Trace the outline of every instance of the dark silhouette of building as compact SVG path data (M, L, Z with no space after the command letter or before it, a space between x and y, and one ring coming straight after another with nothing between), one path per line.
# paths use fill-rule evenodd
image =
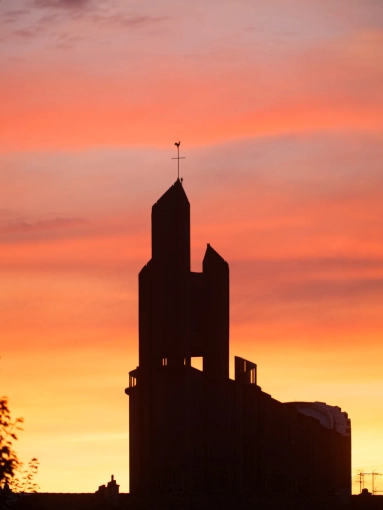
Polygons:
M129 386L125 391L129 395L130 457L130 490L132 494L147 494L160 492L256 494L263 495L274 493L294 495L318 493L336 493L351 494L351 440L350 419L339 408L320 403L281 403L262 391L257 382L257 365L247 360L235 356L235 380L229 379L229 265L208 243L201 273L190 272L190 205L181 182L177 181L152 207L152 258L139 273L139 366L129 373ZM203 371L191 367L192 357L203 357Z

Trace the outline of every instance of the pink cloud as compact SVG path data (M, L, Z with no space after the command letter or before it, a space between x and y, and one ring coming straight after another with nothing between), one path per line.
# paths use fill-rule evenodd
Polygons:
M349 130L381 133L383 101L380 91L380 84L383 78L380 63L379 44L380 32L335 40L286 59L273 66L255 60L252 65L237 67L230 63L216 63L209 69L201 68L197 60L185 66L181 58L137 56L132 59L139 66L133 75L129 72L114 77L114 73L102 76L88 67L60 62L60 72L54 72L55 66L29 73L28 69L8 73L0 86L1 95L4 99L3 129L0 135L0 146L3 151L18 148L44 148L137 145L145 143L163 144L174 137L174 126L183 125L180 135L195 144L247 137L273 136L285 133L298 134L320 131L336 131ZM367 61L364 56L372 48L376 57ZM28 73L28 81L23 74Z

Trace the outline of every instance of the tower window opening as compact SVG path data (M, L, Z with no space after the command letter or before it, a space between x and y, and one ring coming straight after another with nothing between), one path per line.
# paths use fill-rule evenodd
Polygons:
M135 387L137 383L137 379L133 376L129 376L129 387Z
M162 366L167 366L168 362L167 358L162 358Z
M250 371L250 384L256 384L256 369L254 368L253 367Z
M191 360L191 365L192 367L201 371L203 371L203 357L192 357Z

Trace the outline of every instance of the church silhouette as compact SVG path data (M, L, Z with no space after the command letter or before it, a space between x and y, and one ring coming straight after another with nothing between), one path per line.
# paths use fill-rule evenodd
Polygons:
M190 271L190 205L181 181L177 180L152 207L152 257L139 274L139 366L129 373L129 387L124 391L129 395L130 481L130 494L148 494L176 492L188 493L259 494L301 495L306 494L351 494L351 425L347 415L337 407L318 402L302 402L282 403L274 399L257 385L257 364L235 356L235 379L229 379L229 264L208 244L200 273ZM198 357L203 359L203 370L192 367L192 359Z

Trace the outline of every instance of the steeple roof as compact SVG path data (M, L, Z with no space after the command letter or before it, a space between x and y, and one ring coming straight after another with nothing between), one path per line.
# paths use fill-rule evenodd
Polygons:
M173 185L161 196L153 206L154 207L157 205L163 204L170 203L174 201L176 197L181 197L188 203L189 203L188 199L183 187L180 179L177 179Z
M207 246L204 258L204 261L212 259L213 260L218 260L228 265L225 259L208 243Z

